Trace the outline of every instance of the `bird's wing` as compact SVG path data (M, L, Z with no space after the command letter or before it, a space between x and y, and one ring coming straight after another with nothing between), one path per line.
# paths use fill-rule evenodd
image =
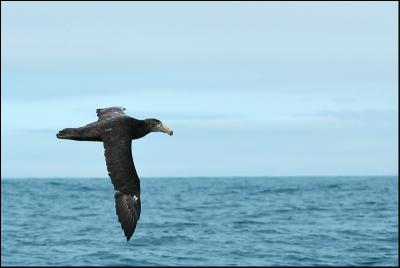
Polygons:
M101 108L96 110L98 118L98 121L104 120L127 115L122 111L127 110L123 107L111 107L107 108Z
M127 240L129 240L133 234L140 216L141 209L140 192L140 182L133 163L131 148L131 139L124 127L108 131L103 136L103 142L105 150L105 156L107 168L115 191L115 201L116 213Z

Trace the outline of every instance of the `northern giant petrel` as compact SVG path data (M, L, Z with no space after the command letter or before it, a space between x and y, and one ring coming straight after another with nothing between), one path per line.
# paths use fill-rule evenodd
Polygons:
M114 196L115 200L116 214L126 237L128 242L133 234L140 216L141 209L140 188L140 182L132 159L131 144L133 139L138 139L146 135L151 132L163 132L173 136L173 131L164 125L157 119L150 119L140 120L127 116L123 111L126 109L122 107L109 107L111 108L97 109L98 120L85 126L77 128L67 128L62 130L57 134L57 138L84 141L102 141L105 149L105 157L108 173L114 186L115 194Z

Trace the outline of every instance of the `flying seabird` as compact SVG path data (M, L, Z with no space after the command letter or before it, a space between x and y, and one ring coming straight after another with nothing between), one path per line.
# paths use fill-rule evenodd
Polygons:
M143 137L151 132L163 132L173 136L173 131L164 125L158 120L153 118L149 119L139 120L126 115L123 107L111 107L109 108L97 109L98 120L85 126L77 128L66 128L60 131L56 136L60 139L65 139L83 141L102 141L104 146L107 170L114 188L115 207L117 216L128 242L134 232L141 213L140 184L139 178L135 169L131 149L131 144L133 139L138 139Z

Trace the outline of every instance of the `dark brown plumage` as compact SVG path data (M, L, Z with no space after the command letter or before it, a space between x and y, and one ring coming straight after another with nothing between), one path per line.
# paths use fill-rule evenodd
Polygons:
M77 128L67 128L62 130L57 134L57 138L84 141L102 141L104 146L106 163L109 176L114 187L115 193L114 197L117 216L128 242L134 232L141 213L140 181L135 168L131 151L131 144L133 139L138 139L146 135L151 132L163 132L171 135L174 133L157 119L151 119L139 120L128 116L123 112L126 108L118 107L109 107L111 108L97 109L98 120L85 126Z

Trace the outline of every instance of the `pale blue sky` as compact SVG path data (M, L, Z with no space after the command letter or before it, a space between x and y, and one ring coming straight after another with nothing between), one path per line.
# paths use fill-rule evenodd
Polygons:
M398 174L398 5L394 2L201 2L180 3L74 2L1 2L1 177L107 177L102 143L57 140L55 135L61 128L81 126L96 120L95 108L114 106L126 107L126 114L140 119L156 117L174 130L174 137L153 133L133 143L133 156L139 176L207 176L346 175L375 175Z

